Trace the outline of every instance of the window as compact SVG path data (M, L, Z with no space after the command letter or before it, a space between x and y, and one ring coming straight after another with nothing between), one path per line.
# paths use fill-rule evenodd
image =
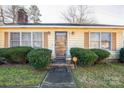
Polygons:
M15 47L20 45L20 33L18 32L11 32L10 37L10 47Z
M90 35L90 47L93 48L100 48L100 33L96 32L91 32Z
M111 33L109 32L100 32L102 33L98 32L91 32L90 35L90 47L93 48L99 48L111 50Z
M42 47L42 33L40 32L31 32L33 33L29 32L11 32L10 35L10 47L23 46L31 46L36 48L41 47Z
M29 32L22 32L21 37L21 46L31 46L31 33Z
M34 32L33 35L33 47L42 47L42 33L40 32Z
M107 32L102 32L101 35L101 48L104 49L109 49L110 51L111 47L111 33Z

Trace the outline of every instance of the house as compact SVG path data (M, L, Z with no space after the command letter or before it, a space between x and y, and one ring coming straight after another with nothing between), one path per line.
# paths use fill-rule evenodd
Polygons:
M54 58L57 57L66 57L66 58L70 57L70 48L75 47L88 48L86 49L93 48L98 48L105 49L111 52L110 60L111 59L118 59L119 51L124 45L124 26L118 25L112 25L94 24L76 24L58 23L46 23L36 24L28 23L24 23L22 24L10 25L6 25L0 26L0 48L14 47L17 46L31 46L35 48L47 48L52 50L52 55Z
M19 46L30 46L36 48L47 48L52 50L52 54L53 58L57 58L64 57L69 58L70 56L70 48L75 47L88 48L86 49L95 48L99 48L107 50L111 52L111 56L108 58L113 59L118 59L120 47L121 49L124 45L124 38L123 40L124 34L124 26L118 25L114 25L94 24L78 24L58 23L44 23L38 24L28 23L28 18L27 14L23 9L19 9L17 12L17 20L16 24L11 24L1 25L0 28L0 48L5 48Z

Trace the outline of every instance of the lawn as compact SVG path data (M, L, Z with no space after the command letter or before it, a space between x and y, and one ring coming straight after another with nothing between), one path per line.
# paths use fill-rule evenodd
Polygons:
M103 64L98 64L94 66L86 67L78 67L77 69L73 70L74 77L77 85L77 87L92 88L116 88L114 87L118 88L122 87L123 89L124 85L124 64L118 63L101 63Z
M44 78L46 73L46 71L42 70L38 71L32 68L31 66L27 65L1 65L0 68L0 87L27 87L34 86L38 86Z

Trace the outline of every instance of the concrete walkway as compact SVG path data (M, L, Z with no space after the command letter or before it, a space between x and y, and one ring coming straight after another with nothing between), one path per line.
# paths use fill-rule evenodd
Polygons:
M60 68L50 69L50 70L47 74L40 87L45 88L75 88L76 87L75 84L71 71L71 70L66 67L64 67ZM63 63L62 60L61 62ZM58 59L57 61L59 61Z

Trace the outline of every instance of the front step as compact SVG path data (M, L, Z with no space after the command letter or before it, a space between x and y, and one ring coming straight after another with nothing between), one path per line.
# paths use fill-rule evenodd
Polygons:
M59 68L65 68L63 67L74 69L75 68L74 64L68 63L66 63L66 59L62 57L58 58L60 57L56 57L53 61L52 64L49 65L49 68L56 68L54 69Z
M72 69L76 68L75 67L74 64L63 64L65 63L61 64L63 63L59 64L53 64L55 63L49 65L50 68L62 68L67 67L68 69L68 67Z
M66 59L62 58L55 58L53 61L54 64L65 64L66 63Z

